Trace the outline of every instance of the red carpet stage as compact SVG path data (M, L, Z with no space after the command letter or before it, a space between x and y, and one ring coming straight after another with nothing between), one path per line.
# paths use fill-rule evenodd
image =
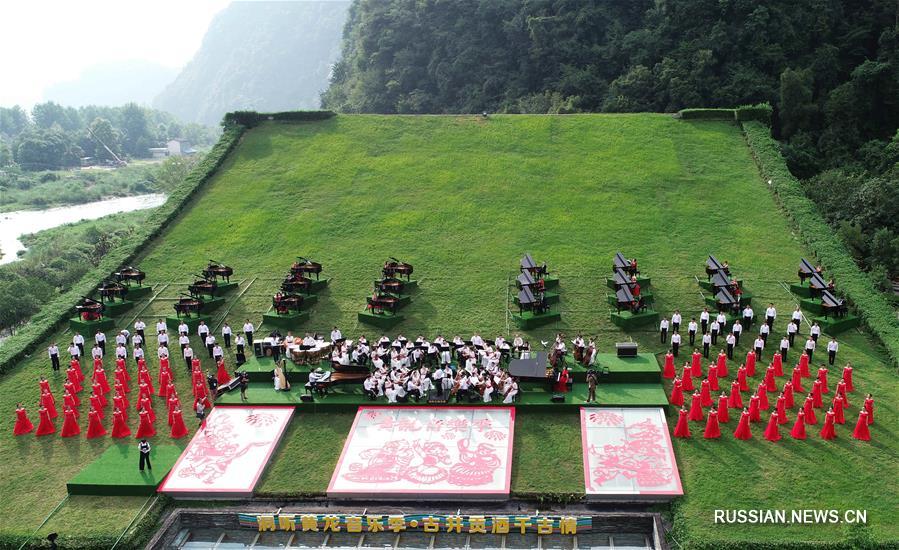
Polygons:
M669 434L666 419L662 408L635 408L583 407L581 411L581 423L586 495L589 500L654 500L667 501L683 494L679 473Z
M328 488L328 497L367 499L392 499L413 498L418 501L433 500L505 500L509 497L515 410L511 407L395 407L363 406L359 409Z
M207 419L205 428L198 431L158 491L177 498L227 498L252 496L255 485L268 463L293 415L294 407L215 407Z

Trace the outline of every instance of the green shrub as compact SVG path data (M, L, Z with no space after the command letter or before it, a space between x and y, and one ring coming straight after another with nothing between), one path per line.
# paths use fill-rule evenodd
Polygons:
M247 128L251 128L266 120L289 121L307 121L322 120L335 116L334 111L320 110L315 111L291 111L272 113L260 113L253 111L237 111L225 114L222 124L225 128L233 124L237 124Z
M770 127L773 115L773 110L770 104L766 102L754 105L747 105L736 107L735 112L736 120L740 122L757 121L762 123Z
M684 109L678 112L678 115L685 120L735 120L735 113L734 109L716 108L692 108L690 109Z
M894 364L899 364L899 322L890 304L876 288L870 277L859 269L847 248L834 231L823 219L815 204L805 194L798 180L790 173L780 152L779 145L770 135L770 129L757 121L743 122L744 134L763 179L768 182L778 201L792 220L805 244L812 250L816 257L839 282L840 289L855 307L864 322L875 336L884 344Z

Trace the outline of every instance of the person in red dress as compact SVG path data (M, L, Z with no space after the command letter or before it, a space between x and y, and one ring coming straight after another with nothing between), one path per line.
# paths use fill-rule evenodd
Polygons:
M156 419L156 415L152 403L148 397L146 397L140 400L138 411L147 410L151 422L155 423Z
M113 412L113 427L111 436L114 438L123 438L131 435L131 431L128 425L122 410L116 408Z
M822 381L822 393L825 394L830 393L828 386L827 378L828 370L826 367L822 366L822 367L818 369L817 380Z
M41 436L51 434L56 432L56 428L50 415L48 410L42 404L39 409L39 424L36 432L36 436Z
M718 410L719 423L725 423L729 422L729 413L728 396L723 392L718 396L717 412Z
M27 411L21 403L17 403L16 410L16 421L14 427L14 436L17 436L32 432L35 428L27 415Z
M663 378L668 379L672 379L676 377L676 372L674 362L674 357L670 349L666 354L664 359ZM226 384L230 379L230 375L225 382L221 382L220 371L217 376L219 379L219 384L222 385ZM227 375L227 371L225 374Z
M139 425L136 438L140 439L154 436L156 433L155 428L150 418L148 410L142 409L139 414Z
M159 386L158 395L162 397L168 397L169 389L171 385L171 373L167 368L163 369L161 367L159 374Z
M77 400L75 395L66 390L63 397L64 401L64 407L70 407L76 412L76 420L79 416L78 411L78 407L80 404Z
M719 379L717 374L716 369L711 369L708 371L707 378L710 386L710 390L715 391L720 391L719 383Z
M47 409L51 419L56 419L59 415L55 405L55 400L51 392L44 390L41 395L40 402L43 407Z
M127 421L127 408L131 405L124 394L117 391L113 398L113 405L114 407L124 411Z
M791 383L795 391L804 392L806 391L802 385L801 371L800 366L796 365L793 370L791 379Z
M156 393L151 376L147 368L145 367L139 371L139 375L138 379L140 385L146 384L149 393L152 394Z
M718 355L717 362L717 373L720 378L725 378L728 376L727 357L726 353L722 349Z
M770 404L767 396L767 392L765 388L764 382L761 382L756 390L756 394L759 398L759 408L766 411L770 408Z
M859 417L856 425L852 433L852 437L859 440L870 441L870 432L868 418L868 412L862 408L859 413Z
M187 435L188 431L184 423L182 411L180 406L176 406L172 412L171 435L172 439L178 439Z
M747 376L751 377L755 376L755 365L757 359L754 350L751 350L747 352L745 364L747 371Z
M102 391L100 384L95 382L92 386L92 395L96 395L98 397L100 406L101 408L106 406L109 403Z
M847 363L843 370L842 375L842 381L846 383L846 391L851 392L855 390L853 385L852 378L853 369L851 363Z
M687 411L683 407L678 410L678 420L674 432L674 437L685 438L691 437L691 435L688 420L687 422L688 416Z
M786 381L784 385L783 392L786 402L786 408L791 409L795 406L794 397L793 385L790 381Z
M50 393L52 396L52 390L49 382L42 374L39 378L39 391L42 395L45 391Z
M175 408L180 408L180 401L176 394L171 393L167 401L167 408L168 416L167 414L168 425L171 426L173 425L173 412Z
M100 399L101 396L97 394L92 394L89 400L90 407L96 410L100 413L101 418L105 418L105 414L103 411L103 406Z
M80 361L76 359L72 359L70 363L70 368L73 368L76 372L79 382L84 382L85 378L81 366Z
M776 411L770 415L769 422L766 429L764 433L764 438L769 441L780 441L782 437L779 428L780 422Z
M131 377L128 371L126 363L124 359L117 359L115 365L116 363L116 369L122 368L123 374L126 381L130 382L132 378Z
M733 381L731 385L731 391L729 395L728 402L728 407L735 409L743 409L743 403L739 385L737 381Z
M774 369L773 365L769 365L766 369L765 378L764 376L763 386L766 391L772 392L776 391L777 387L775 377Z
M805 349L800 356L799 364L800 372L802 377L811 377L809 369L809 361L810 359Z
M118 366L115 370L114 374L115 386L121 385L123 387L123 391L130 394L129 380L126 375L126 371Z
M874 422L874 399L872 394L868 393L865 398L863 408L869 414L867 419L868 425L872 425Z
M101 437L107 435L107 431L103 425L100 417L98 411L91 409L88 414L88 425L86 438L91 439Z
M700 398L702 407L711 407L713 403L711 395L711 391L709 381L706 379L702 380L700 390Z
M812 425L816 425L818 422L814 409L813 402L813 398L811 394L808 394L806 398L803 406L803 410L805 414L805 418L806 424Z
M779 377L784 376L782 357L779 351L778 351L773 354L772 361L772 365L774 369L775 376Z
M102 393L106 394L110 392L111 390L105 371L102 367L102 364L95 367L92 377L93 383L99 383Z
M713 406L709 412L706 425L703 436L706 439L715 439L720 438L721 434L719 423L719 415L717 409Z
M739 385L739 389L742 391L749 391L749 388L747 378L747 371L745 366L739 366L737 373L737 381Z
M689 413L689 420L694 421L703 421L705 418L703 410L701 404L701 396L699 391L694 391L691 397L691 401Z
M60 435L63 437L71 437L79 435L81 430L76 418L73 410L67 407L64 411L64 417L63 426Z
M173 382L170 378L170 381L168 385L167 395L170 396L177 393L176 392L175 386Z
M691 364L692 376L699 379L702 375L702 370L701 366L702 358L702 354L696 348L691 357Z
M825 414L825 418L824 425L820 433L821 438L827 440L831 440L836 438L835 427L835 413L831 407Z
M822 384L821 380L815 380L812 387L813 405L816 408L823 408L823 403Z
M750 423L750 413L745 407L741 413L738 425L734 433L734 438L742 440L747 440L752 438Z
M690 367L686 366L682 370L681 382L683 391L694 391L694 386Z
M806 428L805 413L803 409L799 409L797 413L797 418L795 422L791 431L791 437L802 440L806 439Z
M75 400L76 406L80 406L80 399L77 394L75 390L75 384L67 379L63 386L64 388L64 392L67 392L71 394Z
M778 420L779 424L784 424L788 422L786 410L786 398L782 392L777 398L776 405L776 411L778 416Z
M835 414L835 424L845 424L845 417L844 413L845 409L843 406L843 398L838 393L834 398L831 407Z
M760 399L757 393L750 397L749 413L751 422L761 422L760 411Z
M837 384L836 389L836 393L842 396L844 400L844 408L848 408L849 406L848 394L847 392L846 383L841 379Z
M558 376L558 379L554 385L554 391L557 393L567 393L568 391L569 372L567 366L564 366ZM218 374L219 384L221 384L221 374L224 369L224 363L220 361ZM226 369L224 374L227 374ZM229 376L228 380L230 380ZM226 380L225 384L227 384Z

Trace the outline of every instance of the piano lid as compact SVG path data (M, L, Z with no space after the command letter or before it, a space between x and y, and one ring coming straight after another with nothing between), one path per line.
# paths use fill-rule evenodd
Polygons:
M801 257L799 269L799 272L806 274L810 274L817 273L813 265L805 259Z
M706 263L708 267L712 270L722 270L723 266L714 256L710 254Z
M822 278L820 274L816 273L813 273L810 279L810 287L819 290L827 289L828 285L826 281Z
M840 307L844 305L844 300L840 299L835 296L829 291L825 290L822 294L821 298L822 300L822 305L825 307Z
M529 271L524 271L517 277L517 281L520 287L526 287L531 286L536 284L536 281Z
M529 287L525 287L520 290L518 294L518 298L519 304L524 305L536 303L537 301L533 293Z
M717 271L712 277L711 283L715 287L726 287L730 286L730 282L727 278L722 271Z
M630 303L636 300L635 299L628 285L620 286L616 291L616 298L619 303Z
M531 270L537 268L537 265L530 254L527 254L521 259L520 264L522 269Z
M630 276L623 270L619 268L614 269L613 277L614 283L618 286L623 285L627 285L631 283Z
M730 305L737 303L737 301L728 289L727 287L719 287L716 293L716 301L721 304Z
M620 268L625 269L629 267L630 263L624 256L621 252L617 252L613 260L613 268Z

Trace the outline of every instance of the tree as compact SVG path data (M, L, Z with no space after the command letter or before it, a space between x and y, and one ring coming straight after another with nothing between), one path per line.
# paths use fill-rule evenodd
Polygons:
M797 132L801 128L808 128L811 117L815 116L817 108L812 102L812 73L809 69L799 70L788 68L781 73L780 78L779 106L780 110L780 130L783 137L788 138Z
M114 160L107 148L117 155L121 153L120 136L119 132L114 128L108 119L98 117L90 123L87 139L82 147L86 152L90 152L93 157L109 160Z
M30 123L27 113L20 106L16 105L10 108L0 107L0 135L4 135L8 137L13 137L17 136L27 129Z
M122 107L121 114L121 144L124 151L129 155L135 157L146 157L150 155L148 149L153 140L149 130L147 119L144 110L135 103L128 103Z
M49 129L56 125L66 131L72 131L76 130L82 125L77 110L63 107L56 103L52 102L45 103L37 104L32 108L32 118L37 126L44 129Z

